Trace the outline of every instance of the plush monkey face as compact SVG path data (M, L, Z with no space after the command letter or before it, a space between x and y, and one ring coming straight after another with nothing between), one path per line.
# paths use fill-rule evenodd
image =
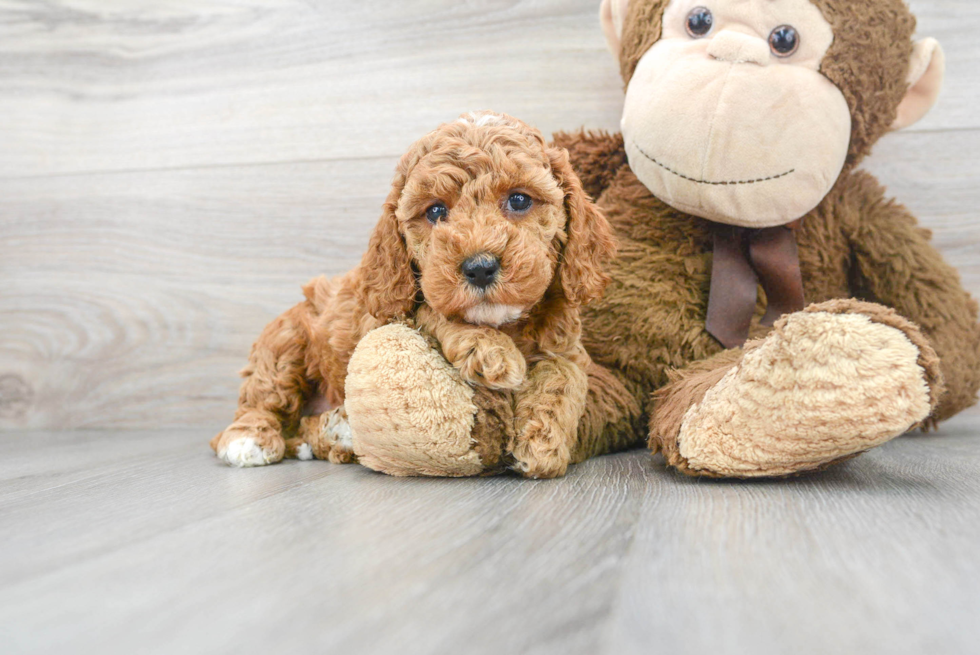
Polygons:
M889 60L902 59L896 80L875 89L850 89L844 76L836 83L826 75L825 58L836 42L850 38L838 33L818 5L849 3L826 0L604 0L602 19L611 49L619 56L624 31L633 51L620 56L628 85L621 129L633 173L659 198L680 210L718 222L747 227L768 227L792 222L816 207L833 187L845 166L857 160L851 139L857 132L864 150L893 122L921 117L934 101L942 75L941 54L934 41L913 51L909 30L900 51ZM880 112L892 115L851 120L860 102L866 105L868 92L895 99ZM926 93L903 114L899 104L909 84L927 76ZM869 136L860 131L883 122L884 129ZM897 0L870 0L869 5L893 3ZM915 26L903 4L901 16ZM875 44L857 45L872 53ZM891 71L882 71L878 78L894 76ZM865 64L856 60L846 72ZM938 56L938 66L928 65ZM860 17L845 17L852 23Z
M640 59L627 90L622 129L631 168L653 193L675 208L719 222L750 227L769 227L798 219L819 203L837 180L846 159L851 128L850 112L841 91L819 73L820 62L833 40L833 30L810 0L751 0L747 1L673 0L664 13L661 39ZM770 44L770 35L782 25L795 50L782 54Z

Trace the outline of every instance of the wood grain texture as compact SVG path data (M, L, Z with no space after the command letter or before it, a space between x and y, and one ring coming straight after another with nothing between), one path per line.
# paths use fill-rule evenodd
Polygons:
M415 138L464 111L485 108L508 111L549 131L579 127L617 129L622 98L621 86L596 21L598 0L418 0L398 3L279 0L50 0L0 0L0 326L0 429L218 427L232 414L237 393L236 373L262 326L300 298L299 286L314 275L340 273L357 262L379 213L397 158ZM948 84L937 110L911 130L884 138L867 165L935 232L937 244L962 273L968 289L980 296L980 159L980 125L975 108L980 104L980 42L972 36L980 25L980 6L960 0L911 3L920 18L920 33L941 39L949 57Z
M980 565L976 547L980 539L980 420L954 419L943 436L900 439L828 472L793 480L745 483L698 480L677 475L642 451L596 459L572 468L567 479L533 482L514 478L454 480L389 478L359 467L292 461L258 470L227 469L207 451L201 431L9 432L0 437L0 641L4 653L375 653L550 653L575 655L671 653L974 653L980 634Z

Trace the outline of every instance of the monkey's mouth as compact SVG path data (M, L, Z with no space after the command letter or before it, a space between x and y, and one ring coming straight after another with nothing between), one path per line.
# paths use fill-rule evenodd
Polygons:
M631 140L631 144L646 158L662 169L673 175L688 181L698 184L720 186L751 185L783 178L795 172L795 168L779 174L763 178L743 180L725 181L714 181L694 178L679 172L659 161L648 153L640 146L635 141Z

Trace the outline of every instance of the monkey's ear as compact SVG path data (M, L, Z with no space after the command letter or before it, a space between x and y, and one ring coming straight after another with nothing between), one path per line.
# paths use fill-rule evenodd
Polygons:
M609 49L618 60L620 53L622 36L629 0L603 0L600 9L600 19Z
M922 119L936 103L943 83L945 71L945 55L939 43L934 38L929 38L915 42L910 64L908 78L909 88L898 107L897 116L892 126L893 131L910 126Z

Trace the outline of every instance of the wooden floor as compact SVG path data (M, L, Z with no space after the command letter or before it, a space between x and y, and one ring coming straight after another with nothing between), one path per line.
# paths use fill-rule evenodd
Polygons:
M980 630L980 421L960 418L937 435L905 437L829 472L789 481L720 482L679 477L641 451L591 460L557 481L526 481L515 478L453 480L389 478L355 465L292 461L262 469L228 469L208 453L202 432L7 433L0 440L0 653L18 653L538 653L573 654L792 653L976 653Z

